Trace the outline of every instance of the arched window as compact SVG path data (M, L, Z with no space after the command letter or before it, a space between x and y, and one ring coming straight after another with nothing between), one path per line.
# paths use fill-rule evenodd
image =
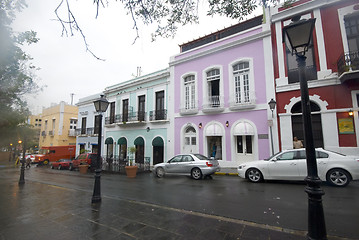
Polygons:
M195 93L196 92L195 85L195 76L193 75L189 75L184 78L184 94L185 106L184 106L186 110L192 109L196 108L196 104Z
M235 95L235 102L236 104L247 103L251 101L250 92L250 85L249 72L250 74L249 62L245 61L247 62L240 62L234 65L233 66L234 87L235 87L234 91Z
M313 138L315 147L324 147L323 137L322 130L321 116L320 112L321 110L319 105L312 101L310 101L311 113L312 124L313 134ZM293 137L297 137L298 139L303 141L304 145L305 144L304 139L303 122L302 117L302 111L301 102L298 102L292 106L291 113L293 114L291 118L292 124L292 129Z

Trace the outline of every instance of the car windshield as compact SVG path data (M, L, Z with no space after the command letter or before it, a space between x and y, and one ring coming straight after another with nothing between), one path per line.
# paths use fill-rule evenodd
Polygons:
M267 161L280 154L282 152L278 152L268 158L267 158L263 160Z
M200 160L211 160L209 158L203 155L199 154L192 154L195 156Z

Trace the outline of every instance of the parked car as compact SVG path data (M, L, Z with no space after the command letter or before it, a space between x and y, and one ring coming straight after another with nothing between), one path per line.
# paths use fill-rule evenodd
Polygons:
M95 167L95 165L97 158L97 154L95 153L84 153L79 155L74 159L72 160L70 164L69 169L71 171L79 167L79 165L86 164L90 166L88 167Z
M68 169L70 165L71 161L71 159L60 159L54 162L51 162L51 168L53 169L55 168L59 170L64 169Z
M220 170L219 164L217 160L210 159L200 154L181 154L175 156L166 163L160 163L155 165L153 170L156 176L160 178L167 174L190 175L194 179L199 180L197 179L202 179L203 176L209 176Z
M304 180L307 175L306 155L305 148L300 149L286 150L278 153L268 159L264 160L249 162L242 164L238 167L238 174L241 178L245 178L252 182L259 182L263 180L291 180L300 181ZM343 187L349 184L350 181L359 179L359 157L352 156L348 156L319 148L316 151L316 155L318 171L318 176L322 181L326 181L330 184L336 186Z

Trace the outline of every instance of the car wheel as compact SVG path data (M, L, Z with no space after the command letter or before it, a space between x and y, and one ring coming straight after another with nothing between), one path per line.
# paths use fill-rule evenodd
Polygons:
M334 186L343 187L344 187L348 185L351 179L350 174L346 171L342 169L331 169L327 174L326 179L328 183Z
M69 165L69 170L72 171L74 169L72 164Z
M200 169L199 168L196 168L192 169L191 173L191 177L196 180L198 180L202 178L202 173Z
M162 178L165 174L165 172L163 168L161 167L160 167L156 169L156 175L158 178Z
M252 168L248 170L247 169L246 175L248 179L252 182L256 183L262 181L263 179L262 173L257 169L256 168Z
M62 168L62 166L60 164L58 167L58 170L61 170Z

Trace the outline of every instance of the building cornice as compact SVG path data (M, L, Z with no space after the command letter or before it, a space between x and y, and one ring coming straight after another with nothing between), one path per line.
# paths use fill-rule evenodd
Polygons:
M296 15L298 15L311 11L315 9L322 8L335 3L342 1L343 0L315 0L308 2L295 6L279 12L272 15L272 22L276 22L286 20Z
M211 48L207 50L176 60L175 59L176 57L180 57L182 55L178 55L173 58L174 60L170 61L169 65L172 66L196 59L201 57L221 51L240 45L255 41L262 39L271 35L271 31L270 30L266 30L256 34L250 35L252 36L245 37L229 43L216 47ZM228 40L228 38L227 38L222 39L222 40L208 44L200 47L202 48L206 46L207 46L220 43L222 41ZM263 25L256 27L249 30L252 31L263 27ZM183 54L187 54L191 52L190 51L188 51ZM197 48L192 50L192 51L197 50L199 49ZM235 36L231 36L231 37L235 37L239 35L233 35ZM243 34L243 32L240 33Z
M142 84L165 78L168 78L170 75L169 69L165 69L165 70L160 71L150 74L140 77L121 83L117 84L112 86L106 87L104 92L105 94L109 94L115 92L128 88L136 86L140 84L142 85Z

